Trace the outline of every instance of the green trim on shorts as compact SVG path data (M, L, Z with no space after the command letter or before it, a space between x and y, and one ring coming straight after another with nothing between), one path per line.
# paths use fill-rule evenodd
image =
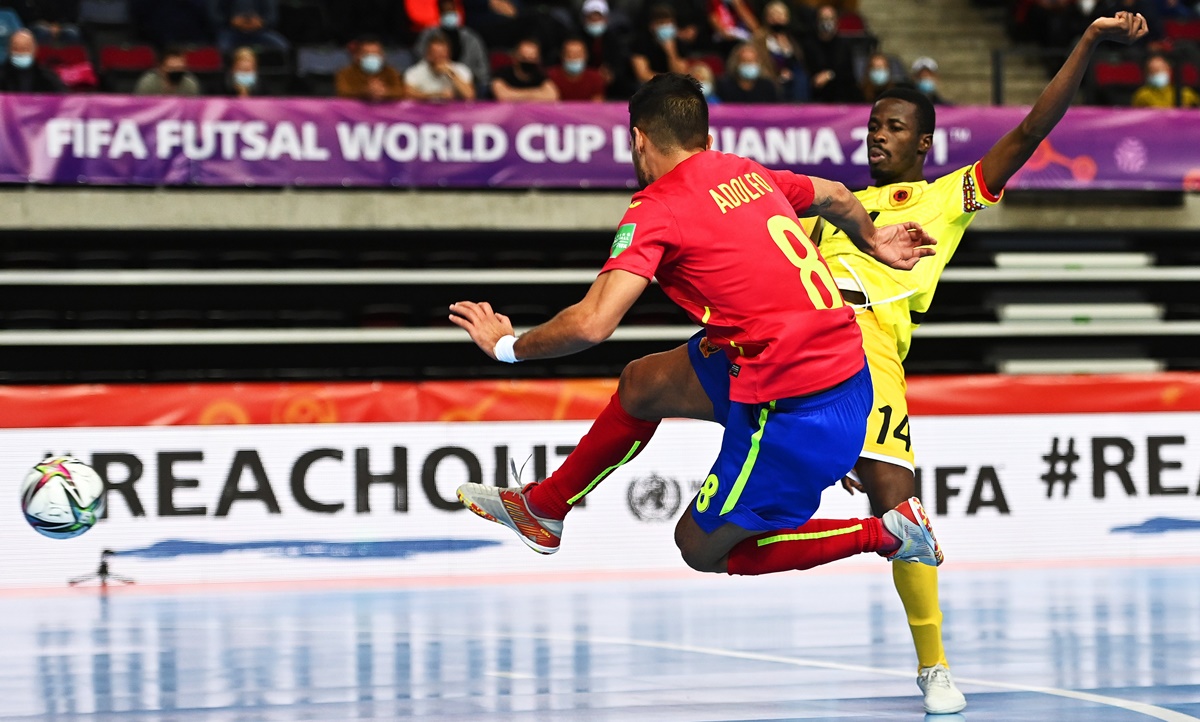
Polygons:
M751 443L748 455L736 480L734 486L721 510L719 515L724 515L732 511L736 506L757 460L760 448L761 439L763 435L769 412L774 410L776 402L772 402L761 410L759 418L759 427L751 438Z
M792 541L814 540L849 534L862 530L862 524L861 523L846 528L829 530L822 532L780 534L775 536L763 538L757 541L757 546L761 547L774 543Z
M567 505L573 505L589 493L598 484L611 473L626 463L634 456L641 445L642 441L635 441L626 455L617 463L605 469L588 484L585 489L573 497L567 500Z

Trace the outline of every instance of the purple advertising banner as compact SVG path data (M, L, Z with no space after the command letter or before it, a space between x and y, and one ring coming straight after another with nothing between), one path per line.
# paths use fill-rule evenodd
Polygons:
M117 96L30 96L0 95L0 182L66 185L136 185L487 188L630 188L634 177L628 147L627 114L624 104L369 104L330 99L170 99ZM1200 189L1200 111L1077 108L1072 110L1009 186L1030 189ZM854 188L867 186L866 106L724 106L713 108L711 123L717 149L750 157L766 165L839 180ZM938 109L938 127L925 171L929 179L975 161L1024 117L1024 108L963 107Z

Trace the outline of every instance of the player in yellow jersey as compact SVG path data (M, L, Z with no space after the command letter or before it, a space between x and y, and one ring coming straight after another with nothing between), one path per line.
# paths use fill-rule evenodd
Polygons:
M997 203L1005 185L1065 114L1085 74L1091 54L1103 39L1129 43L1147 34L1145 18L1124 12L1094 21L1022 122L998 141L979 161L928 183L922 167L933 140L935 108L922 93L902 90L887 91L872 107L867 136L870 173L876 185L854 194L880 225L914 219L938 242L937 253L908 272L890 270L857 249L846 235L832 226L810 228L845 300L855 306L876 396L864 446L847 487L865 491L877 516L915 494L912 445L909 435L903 364L914 330L929 307L941 274L975 213ZM699 335L683 347L634 361L623 371L616 396L562 466L545 481L527 486L518 495L536 530L512 527L542 554L557 551L567 511L612 472L639 454L662 418L683 417L724 422L728 409L729 376L738 372L739 363ZM936 566L901 563L892 564L894 582L905 608L918 657L918 680L927 713L953 713L965 708L966 700L953 683L943 649ZM614 253L622 242L619 231Z

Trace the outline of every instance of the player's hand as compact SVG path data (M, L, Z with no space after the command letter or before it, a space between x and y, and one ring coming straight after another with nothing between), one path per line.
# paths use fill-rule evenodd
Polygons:
M866 493L865 488L861 482L849 476L843 477L841 482L843 487L850 495L854 494L856 490L860 493Z
M922 257L935 255L934 249L928 246L936 245L936 241L917 223L913 221L876 228L871 255L892 268L910 271Z
M507 335L515 335L511 320L505 315L495 313L489 303L485 302L478 303L465 301L450 305L450 321L467 331L473 341L490 357L495 359L494 348L499 339Z
M1130 44L1144 37L1148 31L1147 21L1140 13L1136 14L1122 11L1117 13L1112 17L1099 17L1090 25L1096 34L1097 40L1109 40L1123 44Z

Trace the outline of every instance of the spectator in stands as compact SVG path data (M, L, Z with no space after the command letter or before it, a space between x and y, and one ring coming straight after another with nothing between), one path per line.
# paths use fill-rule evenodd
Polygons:
M228 94L237 97L244 98L256 96L261 94L261 86L259 82L257 57L252 49L247 47L241 47L234 52L227 81Z
M59 93L65 90L62 80L51 70L40 66L37 61L37 44L32 32L26 29L21 29L13 33L9 39L8 59L0 66L0 92L9 93Z
M913 62L910 72L917 90L924 94L936 105L949 105L950 103L939 94L939 67L937 62L932 58L924 56L918 58Z
M1170 63L1163 55L1156 54L1149 57L1145 64L1146 84L1136 90L1132 100L1133 107L1151 108L1200 107L1200 97L1193 88L1183 87L1178 94L1173 81L1173 75Z
M716 94L716 90L715 77L711 67L704 61L698 60L691 63L689 67L689 74L700 83L702 92L708 105L712 106L721 104L721 100Z
M647 0L641 4L641 10L636 25L644 29L653 22L653 16L659 6L664 5L670 9L675 31L674 36L676 40L685 50L684 55L691 51L711 49L708 14L710 3L714 0Z
M881 53L873 53L868 60L861 87L863 99L869 103L873 103L876 97L885 91L895 87L896 83L893 74L889 57Z
M462 25L462 14L454 0L439 0L440 16L440 28L428 29L421 33L415 45L415 51L422 57L426 57L428 41L436 34L445 38L449 46L450 60L466 66L469 70L475 86L477 96L483 94L489 84L490 68L488 54L482 39L477 32Z
M554 101L559 99L557 87L548 78L542 68L540 48L536 39L527 38L518 42L512 53L512 64L496 73L491 86L493 96L498 100L506 102L521 102Z
M681 39L678 35L674 11L670 5L659 4L651 8L647 28L635 39L631 59L631 65L635 79L639 84L647 82L657 74L669 72L685 73L688 67L687 55L691 48L691 44Z
M289 47L288 41L275 30L279 16L278 0L209 0L210 22L217 31L218 45L223 53L228 53L237 46L261 46L286 51Z
M761 24L746 0L708 0L708 18L716 51L723 54L741 43L749 40L759 29Z
M140 36L151 44L160 47L210 44L213 39L213 29L210 24L211 17L206 0L130 0L130 15Z
M80 13L80 0L33 0L27 20L38 42L42 44L59 44L63 45L80 43L82 38L78 24Z
M768 59L766 67L771 78L779 85L784 101L807 102L810 95L808 74L804 62L802 45L792 31L790 10L787 4L781 0L773 0L766 5L763 15L764 23L754 35L753 40L760 56Z
M134 89L135 95L199 96L201 92L200 83L196 76L188 72L184 50L172 46L163 52L158 68L146 72L138 81Z
M398 71L387 64L381 40L375 36L364 36L355 43L352 63L338 72L335 78L335 92L338 97L357 99L372 102L380 102L405 99L405 85L404 80Z
M608 98L624 98L632 94L632 83L628 47L624 37L629 34L612 25L608 0L587 0L583 3L579 33L585 40L589 68L596 70L605 78Z
M753 43L743 43L735 48L731 54L725 68L725 74L717 83L717 94L723 103L775 103L781 100L780 88L766 73L764 60Z
M599 71L588 67L586 45L582 39L572 37L563 44L561 64L549 70L546 74L557 89L560 101L604 101L606 84Z
M415 100L429 101L472 100L477 97L471 70L464 64L452 60L449 40L441 32L435 32L426 39L424 58L406 71L404 80L408 88L408 97Z
M810 84L813 101L823 103L853 103L862 101L861 93L854 76L853 51L849 43L838 32L838 13L831 4L818 7L816 29L805 39L803 51L807 69L810 74Z

